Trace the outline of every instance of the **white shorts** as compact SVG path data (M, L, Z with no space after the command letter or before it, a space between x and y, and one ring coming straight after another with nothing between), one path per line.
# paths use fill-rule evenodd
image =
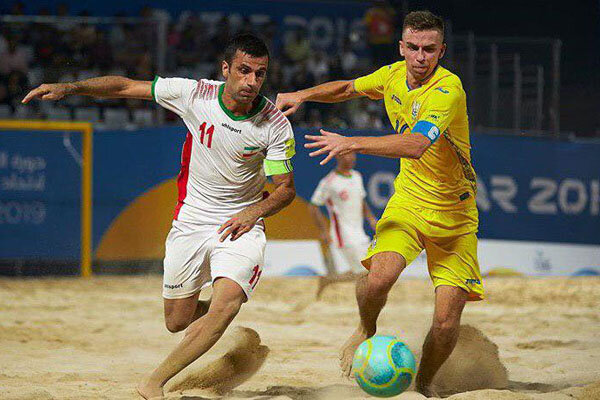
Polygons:
M345 243L345 247L338 247L332 246L332 251L336 268L336 272L339 273L350 271L357 273L365 272L365 269L362 265L361 261L366 255L370 242L365 242L363 243Z
M263 226L259 224L255 225L252 229L234 241L228 238L223 242L218 241L222 234L218 234L219 225L199 225L178 221L174 221L166 240L166 249L164 263L163 294L164 299L177 299L190 297L198 292L204 287L221 277L226 277L238 283L249 299L259 280L264 263L264 254L266 243L266 239Z

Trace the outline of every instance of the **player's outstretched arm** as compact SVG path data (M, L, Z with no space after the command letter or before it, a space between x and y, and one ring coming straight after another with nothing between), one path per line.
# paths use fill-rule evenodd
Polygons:
M335 103L344 101L361 96L354 88L354 80L341 80L324 83L314 87L294 92L278 94L276 100L276 107L283 111L284 115L288 116L296 112L302 103L308 101L327 103Z
M325 154L327 156L320 162L320 166L325 164L337 155L341 155L353 152L362 154L366 154L392 158L420 158L431 144L431 141L423 135L419 134L405 134L403 135L395 134L383 136L365 137L347 137L320 129L321 135L317 136L313 135L305 135L305 138L311 142L305 144L305 148L312 149L318 149L308 154L313 157Z
M273 215L280 211L292 202L296 194L292 172L284 174L270 176L275 186L274 191L266 198L261 201L251 205L235 215L221 226L218 232L221 236L220 241L223 242L230 236L230 240L235 240L245 233L249 232L259 219Z
M36 98L43 100L59 100L69 95L84 95L101 98L133 98L147 100L152 100L152 81L140 81L118 76L104 76L81 81L65 83L43 84L32 90L23 98L22 103L26 104L33 99Z

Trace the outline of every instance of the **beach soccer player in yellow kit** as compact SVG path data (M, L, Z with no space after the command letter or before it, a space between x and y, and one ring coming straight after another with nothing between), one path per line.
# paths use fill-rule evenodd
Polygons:
M361 322L340 351L341 367L346 375L350 374L353 355L359 344L376 333L377 318L386 302L387 294L403 270L424 249L427 255L429 273L435 288L435 308L432 325L423 345L423 354L416 380L416 389L424 395L435 395L431 383L438 370L454 349L458 336L461 315L466 301L483 299L483 290L477 257L478 212L475 204L476 186L475 173L471 163L466 97L460 79L438 64L445 51L443 20L426 10L408 13L404 20L400 53L406 60L385 66L371 74L354 80L329 82L297 92L279 94L276 105L288 115L295 112L304 101L335 103L362 96L384 100L386 111L397 134L375 137L347 137L322 130L319 136L306 136L310 142L305 147L316 149L310 156L326 155L322 165L337 155L352 152L401 159L400 173L395 181L395 191L377 225L375 237L362 263L370 272L357 282L356 292Z

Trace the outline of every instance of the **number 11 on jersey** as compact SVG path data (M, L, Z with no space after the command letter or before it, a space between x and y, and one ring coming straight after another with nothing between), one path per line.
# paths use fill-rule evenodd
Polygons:
M206 136L206 145L210 150L212 143L212 139L214 131L214 125L210 125L210 126L207 131L206 128L207 123L203 122L200 126L199 128L201 136L200 135L200 140L201 144L205 144L205 134Z

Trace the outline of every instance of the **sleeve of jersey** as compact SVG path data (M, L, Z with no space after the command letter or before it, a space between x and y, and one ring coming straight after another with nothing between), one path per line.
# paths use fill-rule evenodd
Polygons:
M184 116L188 112L191 102L193 93L198 83L196 80L181 78L161 78L156 76L152 84L152 95L154 99L158 104L180 116Z
M325 178L323 178L319 183L312 196L310 200L311 204L318 206L322 206L326 204L327 198Z
M266 154L264 162L264 171L267 176L290 173L294 170L290 159L295 155L295 143L293 130L289 122L286 117L285 119L273 126L269 132L269 138L266 150Z
M357 93L368 96L370 98L376 100L382 99L384 96L384 89L385 81L392 65L387 65L368 75L357 78L354 82L354 88Z
M440 135L446 130L456 114L459 104L461 96L460 89L453 87L439 87L434 89L432 93L427 99L424 105L420 118L413 128L411 133L419 133L425 136L430 140L432 144L436 142Z
M295 154L295 143L293 130L289 121L286 118L275 125L270 129L265 158L273 161L290 160Z

